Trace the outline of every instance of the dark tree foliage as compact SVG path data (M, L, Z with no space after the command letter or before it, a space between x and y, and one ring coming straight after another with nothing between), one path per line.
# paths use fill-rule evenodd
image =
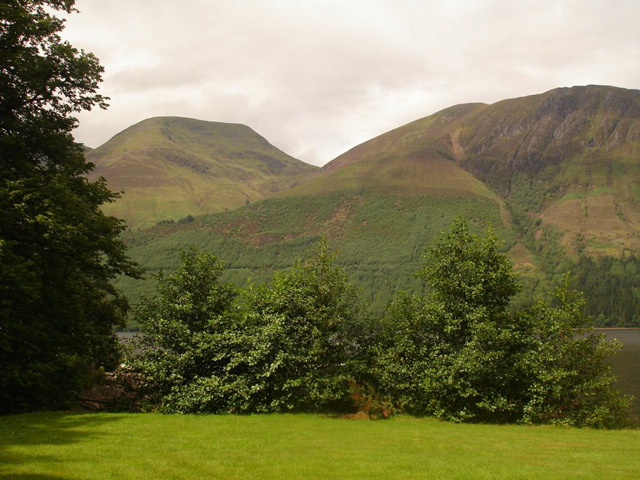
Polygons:
M142 409L184 413L229 411L230 405L239 403L238 397L243 395L243 389L237 380L236 370L233 365L234 358L244 352L242 319L238 312L235 289L229 284L220 283L219 278L222 272L222 266L215 256L192 249L181 254L182 266L170 276L159 275L158 298L144 301L142 306L136 313L136 317L143 329L144 334L137 348L141 351L131 360L133 370L140 379L137 394Z
M395 400L400 408L416 414L426 414L457 421L486 421L536 423L557 423L582 426L611 427L623 425L628 417L628 400L613 388L614 380L608 360L619 346L583 328L588 320L582 313L582 298L570 291L567 284L556 293L556 307L540 301L529 309L512 312L508 310L510 298L517 292L517 283L508 259L499 251L496 237L490 232L482 238L471 235L465 222L455 222L450 232L444 233L429 251L425 269L419 273L429 286L430 296L403 296L390 306L386 315L387 335L381 345L377 369L380 391Z
M153 411L191 413L310 411L349 408L350 402L351 364L358 354L356 323L359 311L355 293L341 270L333 264L333 256L322 242L318 251L288 271L276 273L272 283L251 289L241 303L235 298L235 290L229 285L220 283L221 265L213 255L193 250L183 254L181 267L169 276L160 278L157 300L148 301L137 315L144 333L139 352L131 358L132 375L137 379L137 396L140 408Z
M271 411L303 410L307 411L330 410L343 410L350 407L350 385L352 378L352 368L358 357L362 330L357 329L362 310L357 299L357 292L341 268L334 264L335 257L323 239L319 244L315 253L296 265L292 270L275 273L271 286L263 285L248 294L248 323L256 333L249 361L257 367L254 387L257 393L256 398L260 410Z
M465 222L455 222L450 232L442 235L430 250L425 268L417 275L427 281L431 295L427 298L406 296L393 303L387 311L388 325L392 332L390 343L381 353L382 383L399 402L402 408L416 414L431 414L445 418L458 420L487 419L513 420L512 392L520 387L519 382L510 365L510 354L515 347L514 320L507 311L510 299L517 291L517 283L508 259L499 251L497 238L491 232L481 240L471 234Z
M356 292L322 241L315 252L289 270L276 273L271 283L252 287L240 297L230 285L221 283L222 267L214 256L192 250L183 255L183 266L172 275L160 278L159 295L139 312L139 320L145 329L141 351L134 355L125 376L133 381L139 409L167 412L193 413L313 411L343 412L356 407L378 418L400 411L460 421L543 423L599 427L625 426L629 400L614 389L609 358L620 346L586 330L580 295L569 290L567 278L553 305L540 301L530 308L511 311L509 301L519 288L511 266L491 231L481 238L471 234L465 222L457 222L430 248L425 267L418 275L428 282L429 296L402 296L390 305L382 321L365 317Z
M103 69L94 56L77 50L59 37L64 22L48 13L55 10L71 13L75 2L71 0L5 0L0 5L0 368L0 413L45 408L62 408L75 399L95 367L113 365L117 359L117 342L112 333L113 327L122 321L127 302L109 284L117 274L137 274L118 238L124 227L122 222L101 212L100 206L114 198L103 181L91 183L84 176L92 167L84 158L81 145L75 143L71 133L78 122L72 114L96 106L105 107L105 99L96 93Z
M622 395L614 388L615 381L610 360L622 345L616 341L607 341L604 334L595 334L585 326L589 320L583 313L584 302L580 293L569 289L570 277L566 275L562 286L557 289L554 296L554 307L543 301L537 302L532 308L513 314L517 321L515 333L519 347L513 356L513 369L519 379L517 409L519 421L525 423L553 423L601 428L613 428L629 425L630 397Z
M633 254L621 258L605 257L598 259L582 256L571 269L572 273L572 287L585 292L585 313L593 317L594 325L603 326L636 327L640 325L640 259Z

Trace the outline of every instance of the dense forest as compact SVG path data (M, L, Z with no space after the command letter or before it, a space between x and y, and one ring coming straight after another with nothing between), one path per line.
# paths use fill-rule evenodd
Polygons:
M224 213L197 217L188 216L178 221L163 221L151 229L127 232L122 236L132 257L147 269L144 282L122 277L116 282L136 305L142 296L153 294L156 274L162 269L170 271L178 267L178 251L193 246L214 253L226 265L222 278L241 286L268 281L275 271L291 268L310 246L324 236L337 253L336 260L358 288L371 313L381 313L399 289L408 293L423 293L427 286L414 282L414 276L420 268L423 254L439 233L456 217L470 219L470 229L477 233L490 224L501 240L500 249L512 257L522 290L513 299L514 307L528 306L537 299L547 298L561 283L565 273L571 273L571 287L585 293L584 313L591 317L593 326L638 326L640 306L640 278L636 274L639 257L629 254L621 258L606 256L596 259L581 253L571 255L560 245L561 233L512 210L513 229L503 226L498 208L492 202L463 198L443 198L391 195L372 192L357 192L269 199ZM129 328L136 328L135 319L131 318ZM517 248L518 242L525 247Z

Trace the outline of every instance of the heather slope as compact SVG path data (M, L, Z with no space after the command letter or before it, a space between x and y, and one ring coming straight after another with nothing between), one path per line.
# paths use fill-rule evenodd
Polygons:
M355 147L324 166L318 174L295 188L281 192L281 196L342 191L372 190L407 195L480 198L493 200L530 224L552 227L563 235L559 242L572 256L581 251L593 256L613 255L620 256L629 251L640 252L640 91L603 86L585 86L555 89L542 94L501 101L491 105L467 104L454 106L386 133ZM509 223L509 215L503 214L505 223Z
M282 192L281 196L290 196L306 193L323 193L341 191L371 190L408 195L420 195L488 199L500 202L499 197L481 182L459 166L455 160L443 152L442 138L469 118L473 118L484 106L479 103L453 107L386 133L355 147L324 166L318 174L298 187Z
M564 235L561 241L564 247L573 252L581 251L598 256L607 254L620 255L626 250L640 252L640 91L601 86L587 86L555 89L539 95L507 100L485 107L478 117L464 123L459 131L449 133L444 137L452 152L463 152L458 157L461 165L501 195L511 207L561 231Z
M148 227L163 219L177 219L192 215L224 211L258 200L294 184L318 169L291 157L273 146L251 129L243 125L212 122L173 117L159 117L146 120L125 130L100 147L87 153L87 158L96 165L91 178L105 177L111 190L124 192L121 199L105 207L108 213L124 218L130 227Z

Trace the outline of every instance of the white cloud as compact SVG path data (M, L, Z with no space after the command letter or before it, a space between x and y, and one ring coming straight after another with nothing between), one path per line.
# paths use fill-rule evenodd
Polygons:
M634 0L578 0L552 1L464 0L445 2L410 0L317 0L249 0L234 2L219 0L132 0L126 3L113 0L78 0L79 13L69 17L66 35L73 44L98 55L106 69L102 92L112 98L110 110L82 113L77 139L95 147L133 123L155 115L180 115L215 121L246 123L287 153L320 165L364 140L453 104L480 101L488 102L545 91L555 87L591 83L640 88L640 74L636 64L640 53L640 37L636 33L640 18L640 3Z

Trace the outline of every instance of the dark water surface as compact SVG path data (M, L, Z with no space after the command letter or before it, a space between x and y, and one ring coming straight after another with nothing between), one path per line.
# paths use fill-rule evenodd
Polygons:
M632 411L638 423L640 423L640 329L601 329L596 333L605 333L608 339L617 339L623 343L623 347L616 358L613 359L614 372L618 377L618 389L624 393L634 395L636 398L632 407Z

